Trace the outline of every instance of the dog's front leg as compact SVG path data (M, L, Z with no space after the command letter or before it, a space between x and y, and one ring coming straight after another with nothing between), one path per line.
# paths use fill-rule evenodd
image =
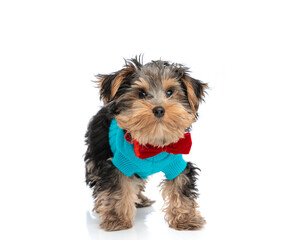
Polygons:
M206 222L197 209L199 207L196 201L198 195L196 185L197 168L191 163L188 163L186 169L178 176L172 180L165 180L161 183L162 189L162 195L165 202L164 213L165 211L165 218L169 225L171 227L178 230L196 230L201 228Z
M127 229L133 227L134 218L136 211L135 203L138 202L137 194L138 194L140 187L141 181L137 178L135 176L129 177L126 176L116 169L115 171L118 171L119 175L119 180L117 186L113 186L109 190L101 191L97 194L95 202L95 208L94 208L99 215L101 219L100 227L107 231L113 231Z

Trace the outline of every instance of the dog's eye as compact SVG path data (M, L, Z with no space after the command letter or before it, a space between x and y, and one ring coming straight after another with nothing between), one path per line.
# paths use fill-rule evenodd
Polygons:
M146 97L147 95L147 94L142 88L139 92L139 98L142 99Z
M166 91L167 98L168 97L170 97L173 93L174 92L170 89Z

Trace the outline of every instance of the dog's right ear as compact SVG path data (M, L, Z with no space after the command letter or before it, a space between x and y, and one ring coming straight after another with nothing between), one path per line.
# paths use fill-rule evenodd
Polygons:
M106 75L100 74L96 75L97 80L96 83L97 83L100 90L100 100L103 100L105 105L106 104L113 100L116 96L118 91L122 85L130 85L130 82L137 69L140 69L142 65L137 58L136 58L129 60L125 60L126 62L124 68L118 71L111 74Z

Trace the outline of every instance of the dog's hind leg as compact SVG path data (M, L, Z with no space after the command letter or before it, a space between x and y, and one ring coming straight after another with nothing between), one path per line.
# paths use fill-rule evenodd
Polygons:
M152 200L151 200L143 194L144 190L145 190L145 186L147 182L147 180L141 180L142 184L140 185L140 189L138 195L137 194L138 200L139 201L135 203L136 207L139 208L148 207L152 205L152 204L156 202Z

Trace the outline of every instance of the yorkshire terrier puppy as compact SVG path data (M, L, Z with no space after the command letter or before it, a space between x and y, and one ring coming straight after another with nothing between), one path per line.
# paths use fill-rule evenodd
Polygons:
M196 182L199 169L193 163L183 161L182 154L187 154L191 147L191 138L190 134L191 126L196 120L199 103L203 100L207 84L195 79L190 76L186 67L182 65L165 61L153 61L144 65L139 57L127 61L123 69L108 75L99 74L97 83L100 89L100 99L104 100L104 105L90 121L86 135L87 150L85 155L86 171L86 182L93 190L93 196L95 200L94 209L99 215L101 219L100 226L107 231L113 231L131 228L133 224L136 208L150 206L154 202L147 198L143 193L148 176L161 171L165 173L166 177L161 184L163 198L165 202L164 212L166 220L172 228L179 230L196 230L201 228L205 222L197 208L199 207L196 201L198 194Z

